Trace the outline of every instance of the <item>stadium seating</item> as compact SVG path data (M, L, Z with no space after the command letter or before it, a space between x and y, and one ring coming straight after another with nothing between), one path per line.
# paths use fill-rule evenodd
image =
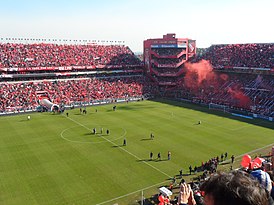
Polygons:
M0 45L0 69L7 68L15 69L19 67L23 68L75 66L72 70L66 72L61 75L55 75L51 78L51 75L40 76L40 81L35 83L29 82L1 83L0 112L14 111L19 110L34 110L38 104L36 91L44 91L48 92L50 97L53 102L58 104L63 103L67 105L73 102L93 101L95 100L124 98L138 96L148 93L156 93L161 92L161 96L178 97L188 99L194 102L209 104L209 103L222 104L234 109L242 109L270 116L274 116L274 93L273 89L274 85L273 78L264 74L259 76L256 74L240 74L233 70L234 67L242 67L246 68L255 67L273 69L273 54L274 44L241 44L213 45L207 49L203 49L201 53L194 61L197 61L202 58L207 59L213 64L214 69L223 68L227 69L231 68L232 72L227 80L220 79L209 82L203 82L200 87L188 87L184 79L183 65L176 67L162 67L158 65L172 65L177 63L184 59L182 49L153 49L154 53L152 57L154 61L151 76L154 76L154 83L140 73L136 77L134 72L124 73L117 72L111 73L99 73L91 75L82 74L81 77L88 77L91 79L78 79L74 80L69 78L75 77L80 78L75 74L68 77L69 72L77 72L77 66L90 66L94 69L100 70L107 67L113 70L117 69L126 68L137 65L142 68L141 60L137 59L128 47L119 45L76 45L38 44L27 44L5 43ZM246 98L244 103L235 97L235 89L241 92ZM38 70L33 70L33 73L40 73L46 71ZM175 59L166 57L161 58L161 56L175 56ZM49 81L41 81L43 78L52 79ZM153 84L158 84L160 86L158 92L158 87ZM25 75L24 71L19 74Z
M50 100L56 104L70 105L71 103L94 102L92 101L111 99L109 100L124 99L128 99L134 97L141 97L145 94L150 94L156 91L155 87L150 84L148 80L141 76L142 77L113 78L105 78L99 79L95 78L91 79L69 79L60 81L56 80L52 81L23 82L11 83L1 83L0 106L0 113L7 112L13 112L31 110L35 110L38 105L39 97L36 92L41 91L46 92L50 95Z
M249 74L243 74L235 72L230 73L226 73L227 77L225 80L219 77L209 82L202 82L200 86L189 87L184 80L183 73L179 72L184 67L169 67L165 68L155 65L175 65L185 59L185 55L175 59L161 58L160 56L176 56L182 53L180 49L174 50L168 49L164 50L158 49L153 50L159 56L152 57L155 62L153 65L152 76L156 82L154 83L145 76L135 76L130 74L127 76L121 76L117 73L106 77L104 73L99 77L73 78L32 81L4 82L0 83L0 113L34 111L39 105L39 92L46 94L49 99L56 104L69 105L73 104L90 103L102 100L107 100L114 101L118 99L127 99L137 97L141 97L147 94L152 95L156 95L187 99L192 102L207 104L213 103L218 104L225 105L234 110L243 110L260 114L262 115L274 117L274 76ZM100 69L106 66L113 66L118 65L124 67L136 65L142 66L141 61L135 57L128 47L114 45L110 46L94 45L66 45L44 44L23 44L7 43L5 44L0 44L0 68L48 67L71 66L94 66L94 69ZM213 64L214 68L224 68L229 69L234 67L273 68L273 57L274 44L231 44L227 45L214 45L203 51L196 61L203 58L208 60ZM208 171L212 173L216 171L219 161L214 157L201 165L198 171ZM167 189L160 189L164 194ZM222 74L218 72L218 77ZM161 85L159 89L157 85Z
M217 76L215 80L205 81L199 86L193 85L191 88L184 80L180 81L179 85L171 91L168 91L170 95L173 91L173 97L188 99L194 102L199 103L208 104L213 103L218 104L225 105L232 109L240 110L244 110L268 116L274 116L274 80L272 76L266 75L243 74L237 73L226 73L227 78L224 80Z
M214 67L222 67L226 68L239 67L267 68L274 68L274 43L263 43L261 44L229 44L213 45L201 53L201 54L197 60L204 59L209 60Z
M30 67L46 67L69 66L95 66L99 68L108 65L121 65L125 66L130 65L141 65L141 61L135 57L133 53L128 47L119 45L69 45L45 44L24 44L7 43L3 44L0 44L0 68L7 68Z

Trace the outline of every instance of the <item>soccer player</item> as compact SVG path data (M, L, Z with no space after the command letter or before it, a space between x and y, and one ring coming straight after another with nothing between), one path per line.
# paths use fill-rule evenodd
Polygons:
M150 160L154 159L153 158L153 152L150 152Z
M171 152L169 150L167 156L168 156L168 160L172 159L171 158Z
M125 138L123 141L123 146L126 146L127 143Z
M157 159L160 160L161 160L161 153L159 152L157 156Z

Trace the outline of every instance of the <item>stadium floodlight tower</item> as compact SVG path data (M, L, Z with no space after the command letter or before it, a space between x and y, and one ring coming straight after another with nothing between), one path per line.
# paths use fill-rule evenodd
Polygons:
M40 103L42 106L46 107L49 111L53 112L57 112L59 111L59 107L58 105L53 103L47 99L46 100L45 98L41 100Z
M144 41L144 48L143 52L144 60L144 65L147 73L154 81L158 83L159 86L173 86L177 85L177 81L184 71L183 67L185 62L189 60L196 55L196 40L185 38L176 38L176 34L172 33L168 33L161 38L152 39L148 39Z

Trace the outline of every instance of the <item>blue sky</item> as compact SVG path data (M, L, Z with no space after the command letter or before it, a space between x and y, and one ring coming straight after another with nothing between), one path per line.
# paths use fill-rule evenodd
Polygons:
M229 43L257 43L274 42L274 0L187 0L105 0L46 0L42 1L36 0L0 0L0 38L10 37L39 38L105 40L123 40L134 51L142 51L143 47L143 40L150 38L158 38L167 33L176 33L176 37L183 37L195 39L198 47L207 47L212 44Z

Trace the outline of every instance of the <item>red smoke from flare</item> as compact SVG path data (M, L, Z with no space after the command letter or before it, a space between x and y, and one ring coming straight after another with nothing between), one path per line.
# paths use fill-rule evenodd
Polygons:
M238 100L238 106L246 108L249 108L251 104L251 100L248 96L244 95L244 93L236 88L231 88L229 87L227 91L231 94L232 98Z
M189 87L190 88L196 88L200 87L201 83L205 83L207 84L211 82L216 78L216 76L211 65L208 61L204 60L202 60L196 63L185 63L186 73L184 80L185 86Z
M210 91L205 93L218 92L222 92L225 90L220 90L221 84L222 86L225 82L229 80L229 76L223 73L219 75L215 74L211 65L208 60L202 60L196 63L188 63L190 62L185 63L186 75L185 73L184 81L184 85L189 88L193 91L196 92L200 89L208 90ZM236 104L241 107L247 108L251 105L251 101L249 97L245 95L244 94L240 89L236 86L232 88L229 87L227 91L235 101L235 105Z

